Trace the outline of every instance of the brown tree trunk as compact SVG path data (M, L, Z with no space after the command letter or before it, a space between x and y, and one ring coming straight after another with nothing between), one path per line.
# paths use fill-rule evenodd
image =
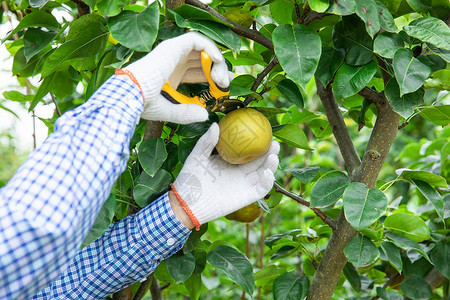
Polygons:
M361 163L360 163L353 145L349 137L347 128L343 122L342 117L338 109L330 86L326 88L316 79L319 97L320 97L329 121L350 175L352 181L362 182L370 188L374 188L380 171L389 152L391 146L397 134L400 116L394 112L383 93L374 92L370 98L376 104L378 111L377 119L373 130L369 140ZM327 299L331 299L342 271L347 261L343 251L346 246L356 233L345 218L344 211L342 210L337 220L335 229L334 229L317 271L311 284L307 297L308 300Z

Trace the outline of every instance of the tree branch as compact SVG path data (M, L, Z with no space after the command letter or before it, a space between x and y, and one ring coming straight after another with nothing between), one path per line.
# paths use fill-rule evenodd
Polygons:
M387 102L388 102L383 92L379 92L374 89L370 88L366 86L359 92L357 93L360 95L374 103L377 107L377 108L382 107L388 104Z
M250 29L228 19L222 15L218 13L208 5L203 3L198 0L186 0L185 3L196 7L208 12L215 17L225 23L229 25L231 30L237 34L252 40L260 44L273 51L273 45L271 40L259 32L255 30Z
M349 173L351 175L353 171L357 166L361 164L360 158L356 151L351 138L340 111L335 101L334 95L331 86L329 85L325 88L321 82L316 77L317 92L320 98L326 113L329 122L335 137Z
M307 16L303 22L304 25L307 25L313 21L317 19L321 19L332 14L327 13L318 13L314 11L311 11L309 15Z
M152 300L162 300L162 298L161 289L157 279L154 277L153 276L150 288L151 296L152 296Z
M254 83L251 88L251 90L256 92L256 91L263 80L274 67L279 63L277 58L275 55L272 59L262 72L258 74L256 79ZM256 100L254 97L248 96L245 100L244 102L245 106L246 106L253 101Z
M309 208L320 218L328 225L334 230L336 228L335 225L335 221L326 215L320 210L316 208L312 208L310 207L310 203L301 197L296 195L293 193L285 189L278 184L274 182L274 187L276 191L287 196L291 198L300 204L301 204Z
M87 4L80 0L71 0L77 5L77 9L80 17L81 16L91 13L90 12L90 8Z

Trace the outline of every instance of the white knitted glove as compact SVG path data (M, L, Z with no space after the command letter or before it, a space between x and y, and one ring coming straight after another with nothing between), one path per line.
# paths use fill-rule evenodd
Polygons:
M180 36L164 41L143 58L127 66L124 70L132 73L140 87L144 98L144 110L140 117L147 120L168 121L183 124L204 121L208 118L208 113L205 108L195 104L173 104L164 97L160 93L164 83L168 80L175 90L181 82L188 82L190 83L207 81L202 70L200 55L201 51L205 50L211 58L213 62L213 66L211 74L212 78L220 87L225 88L229 87L230 77L224 58L215 44L210 40L199 33L191 32Z
M191 153L186 160L182 169L173 185L173 190L182 206L197 228L202 224L226 215L252 203L266 195L272 187L274 182L274 175L279 163L278 157L279 145L275 140L266 154L255 160L244 164L236 165L230 164L222 159L219 155L210 155L219 140L219 127L215 122L199 140Z

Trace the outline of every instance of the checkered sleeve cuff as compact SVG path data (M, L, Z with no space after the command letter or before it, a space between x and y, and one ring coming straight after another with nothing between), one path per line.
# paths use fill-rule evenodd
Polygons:
M137 223L140 229L139 231L142 239L146 241L157 255L161 256L164 259L170 256L179 250L184 244L191 231L184 226L175 216L171 207L168 196L168 192L167 192L138 213L137 218Z

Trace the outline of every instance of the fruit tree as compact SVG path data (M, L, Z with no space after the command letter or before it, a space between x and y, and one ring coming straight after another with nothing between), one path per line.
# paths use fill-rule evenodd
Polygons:
M163 262L148 278L110 296L114 299L173 299L403 299L448 299L450 294L450 196L448 184L450 172L450 67L450 5L448 0L215 0L208 4L195 0L149 2L145 0L5 0L0 11L2 23L11 23L12 31L1 39L13 58L12 73L26 90L5 91L0 106L6 109L9 101L20 101L31 113L38 104L54 108L54 117L43 120L51 132L54 121L63 113L84 102L118 68L138 59L162 41L189 31L199 31L217 43L235 76L230 88L230 98L236 100L225 112L252 106L268 118L275 139L281 142L280 165L272 191L257 203L265 212L253 223L241 223L223 218L202 226L200 231L193 231L182 251ZM197 140L211 124L223 118L224 112L212 112L208 122L185 125L140 121L131 143L131 156L127 169L116 183L83 247L101 235L111 223L137 211L168 189ZM183 84L178 90L187 95L204 92L205 84Z

